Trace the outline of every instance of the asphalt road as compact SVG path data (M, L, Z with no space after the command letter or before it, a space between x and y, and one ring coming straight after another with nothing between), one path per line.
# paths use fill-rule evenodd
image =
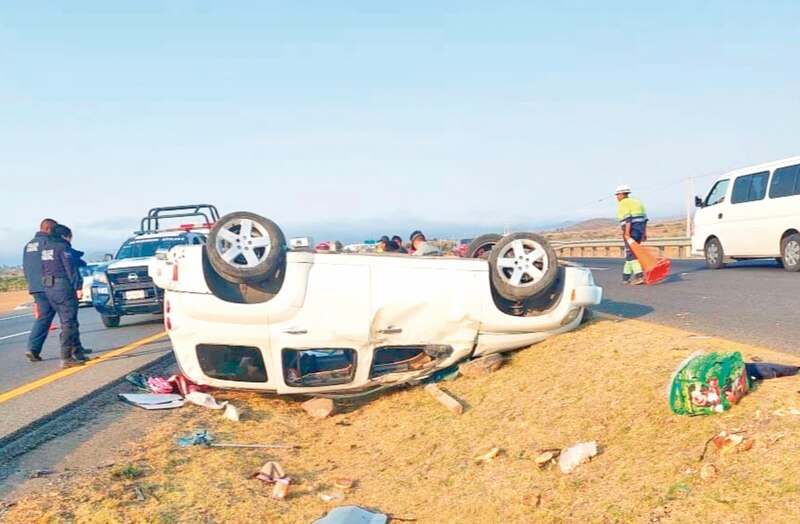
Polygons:
M723 269L711 271L702 260L672 260L672 274L666 281L654 286L631 286L621 284L621 270L623 262L619 259L586 258L572 260L597 270L593 272L596 281L604 288L604 301L595 310L628 318L635 318L689 330L695 333L716 336L800 355L800 319L798 312L800 301L800 273L790 273L777 266L774 261L746 261L734 263Z
M168 339L134 348L129 352L109 359L14 398L0 403L0 439L22 427L76 400L102 386L116 380L127 373L163 356L171 351ZM32 310L19 310L0 315L0 395L60 370L59 329L50 332L42 353L43 361L36 363L29 362L25 356L27 339L33 320ZM91 357L97 357L163 331L162 316L140 315L123 318L120 328L108 329L103 326L96 311L91 308L83 308L79 314L81 336L84 346L95 350Z

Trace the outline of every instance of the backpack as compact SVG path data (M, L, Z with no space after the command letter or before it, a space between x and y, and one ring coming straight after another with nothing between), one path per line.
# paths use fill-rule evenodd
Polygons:
M670 407L675 414L692 416L724 412L739 401L749 390L750 385L745 366L740 352L729 352L725 353L713 352L707 354L695 353L681 363L670 384Z

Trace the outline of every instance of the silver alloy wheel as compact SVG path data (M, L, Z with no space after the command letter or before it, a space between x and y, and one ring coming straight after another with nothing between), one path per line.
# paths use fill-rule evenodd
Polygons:
M242 268L252 268L263 262L268 256L272 248L272 243L267 229L258 223L248 218L230 220L223 225L216 238L215 249L224 261L232 266Z
M718 262L719 256L719 252L716 242L710 242L706 249L706 254L707 260L710 265L714 265Z
M784 259L784 263L789 266L793 267L800 263L800 243L795 240L789 240L786 244L785 248Z
M543 279L548 270L550 260L546 251L539 243L533 240L524 238L515 240L502 248L497 259L497 272L503 281L515 287L522 287L532 285Z

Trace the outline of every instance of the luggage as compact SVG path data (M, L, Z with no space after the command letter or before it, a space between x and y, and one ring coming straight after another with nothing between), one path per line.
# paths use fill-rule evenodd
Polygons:
M725 353L713 352L706 354L694 354L684 361L673 376L670 388L670 407L675 414L688 415L702 415L724 412L739 401L749 390L750 385L745 366L740 352L731 352Z

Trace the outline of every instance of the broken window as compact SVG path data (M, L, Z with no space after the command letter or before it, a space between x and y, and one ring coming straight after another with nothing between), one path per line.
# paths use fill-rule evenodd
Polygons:
M448 346L388 346L377 348L374 353L370 374L370 378L376 378L386 374L400 372L420 370L443 354L448 356L453 350Z
M260 349L256 347L207 344L198 344L196 348L198 360L202 370L207 376L217 379L242 382L267 382L267 374L263 358Z
M327 348L301 349L283 348L282 357L285 383L289 386L298 387L312 387L345 384L353 381L355 375L356 359L356 351L348 348Z

